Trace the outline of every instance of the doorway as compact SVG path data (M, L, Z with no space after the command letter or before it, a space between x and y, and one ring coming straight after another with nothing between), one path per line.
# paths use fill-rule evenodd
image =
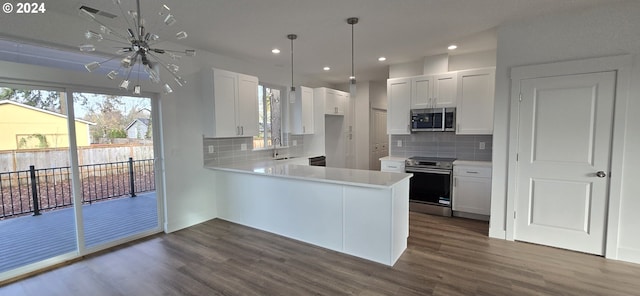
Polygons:
M371 149L370 170L381 170L381 163L379 159L383 157L388 156L389 152L388 144L389 140L387 133L387 111L382 109L372 109L371 114L372 123L371 124Z

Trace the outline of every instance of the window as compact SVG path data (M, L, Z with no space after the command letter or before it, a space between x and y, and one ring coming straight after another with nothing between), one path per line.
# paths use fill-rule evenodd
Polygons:
M284 93L281 87L261 85L259 85L258 90L259 119L258 117L259 132L258 136L255 136L253 140L253 148L256 149L272 147L275 143L276 146L283 145L282 140L282 118L281 93Z

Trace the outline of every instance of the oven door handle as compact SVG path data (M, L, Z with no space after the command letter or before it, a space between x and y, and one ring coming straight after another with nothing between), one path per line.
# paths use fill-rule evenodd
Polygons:
M405 172L408 173L430 173L446 175L451 175L451 171L447 170L432 169L422 168L405 168Z

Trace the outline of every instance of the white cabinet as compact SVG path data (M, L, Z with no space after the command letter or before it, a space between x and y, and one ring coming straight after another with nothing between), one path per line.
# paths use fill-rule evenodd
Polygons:
M386 172L387 172L405 173L405 160L403 159L398 159L382 158L384 159L380 159L381 163L381 171Z
M411 80L411 109L418 109L431 108L433 102L434 82L432 76L420 76L418 77L413 77Z
M411 86L412 90L411 97L411 109L439 108L456 107L457 89L457 72L450 72L450 73L428 76L420 76L411 78Z
M232 72L218 69L210 69L203 72L203 90L204 124L205 122L204 133L205 137L250 137L258 134L258 78L256 77Z
M345 110L347 99L348 94L337 90L325 88L321 88L325 93L324 97L325 105L325 114L330 115L345 115Z
M456 119L457 123L456 134L464 135L489 134L493 133L494 98L495 78L495 68L485 68L482 69L463 71L458 72L457 110Z
M458 76L456 72L449 72L451 73L442 74L434 76L434 87L433 104L434 108L443 108L456 107L457 93L457 88Z
M486 216L490 215L491 191L491 166L454 165L454 173L453 202L452 207L453 211L482 215Z
M291 134L314 134L314 119L313 115L314 111L313 105L314 95L314 90L311 88L300 86L296 94L296 99L295 103L290 105L291 109Z
M395 78L387 80L387 98L388 102L387 125L387 133L393 135L406 134L410 134L410 110L412 87L411 88L412 78Z

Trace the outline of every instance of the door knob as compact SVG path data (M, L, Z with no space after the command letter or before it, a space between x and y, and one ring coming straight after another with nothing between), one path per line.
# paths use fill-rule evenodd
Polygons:
M606 177L608 175L603 171L598 171L596 174L597 177L602 178Z

